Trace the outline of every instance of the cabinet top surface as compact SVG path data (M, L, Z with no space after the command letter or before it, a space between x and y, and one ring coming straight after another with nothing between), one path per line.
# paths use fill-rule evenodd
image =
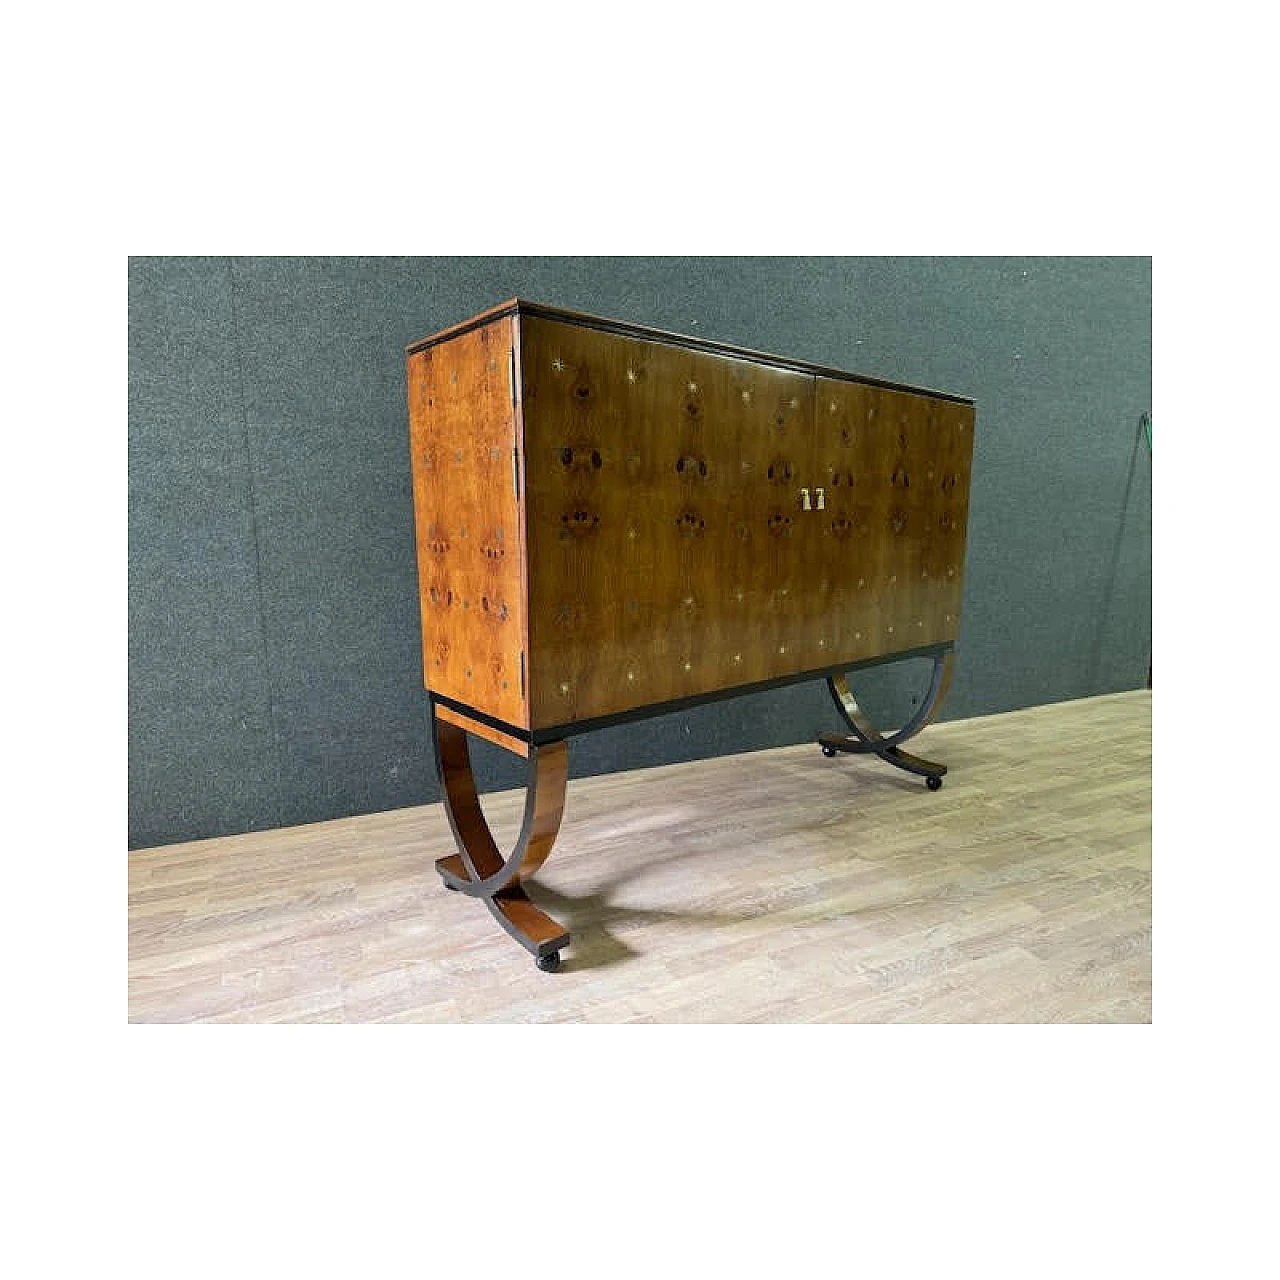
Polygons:
M660 342L715 354L747 359L774 366L811 374L857 382L869 385L910 392L966 404L974 404L972 397L876 378L806 361L627 322L569 310L520 298L513 298L470 318L411 344L405 350L410 355L446 341L504 316L513 315L537 316L601 330L622 336Z

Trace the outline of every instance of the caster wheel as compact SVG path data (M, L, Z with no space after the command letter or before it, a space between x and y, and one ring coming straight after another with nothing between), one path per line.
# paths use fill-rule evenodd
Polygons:
M943 784L943 779L939 776L931 775L926 778L926 785L930 791L936 791L940 790Z
M536 964L538 969L547 972L555 972L560 968L561 962L560 953L558 951L536 957Z
M833 747L824 744L821 749L824 756L828 758L834 758L837 754L837 750Z

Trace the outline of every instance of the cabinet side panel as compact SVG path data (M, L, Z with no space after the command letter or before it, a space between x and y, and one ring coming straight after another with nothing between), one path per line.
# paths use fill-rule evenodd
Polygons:
M523 558L523 513L516 472L516 412L512 385L514 323L509 316L408 356L406 360L425 682L428 689L518 728L529 727L522 666L527 631Z
M860 661L956 640L961 608L974 421L974 406L913 393L819 377L815 405L815 453L826 502L814 554L831 567L830 586L821 598L821 615L814 619L836 661Z
M797 560L800 490L812 468L813 376L737 358L539 317L522 318L524 416L528 488L530 709L535 730L791 675L805 669L803 638L811 626L804 599L805 574Z

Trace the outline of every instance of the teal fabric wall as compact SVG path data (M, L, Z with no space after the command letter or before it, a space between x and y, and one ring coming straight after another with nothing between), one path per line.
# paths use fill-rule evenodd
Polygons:
M956 679L942 718L968 717L1145 685L1151 649L1151 460L1137 423L1151 403L1151 263L1149 258L661 258L132 258L129 269L129 796L131 849L436 801L422 690L403 358L405 344L514 295L976 397L977 413L965 603ZM570 758L575 776L804 741L839 724L821 683L730 700L573 740ZM890 718L908 710L926 670L907 664L867 679L869 709ZM516 785L519 773L501 751L481 745L476 754L483 787Z

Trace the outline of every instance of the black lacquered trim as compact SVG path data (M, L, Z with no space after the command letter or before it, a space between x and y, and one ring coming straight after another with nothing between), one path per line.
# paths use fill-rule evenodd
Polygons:
M531 743L534 739L528 729L515 726L501 719L485 713L470 705L446 695L428 690L431 701L448 707L465 716L526 743Z
M651 704L616 713L533 730L516 727L447 696L432 692L431 697L442 704L521 741L537 746L563 740L576 735L673 713L747 694L765 692L797 684L920 657L936 657L953 649L955 644L948 642L940 645L931 645L852 663L846 662L753 683L734 686L688 697Z
M678 333L519 299L514 299L406 347L406 354L411 355L506 316L527 315L598 330L629 338L652 341L704 353L741 359L787 370L968 405L976 404L973 397L877 378L798 359L738 346L696 336Z

